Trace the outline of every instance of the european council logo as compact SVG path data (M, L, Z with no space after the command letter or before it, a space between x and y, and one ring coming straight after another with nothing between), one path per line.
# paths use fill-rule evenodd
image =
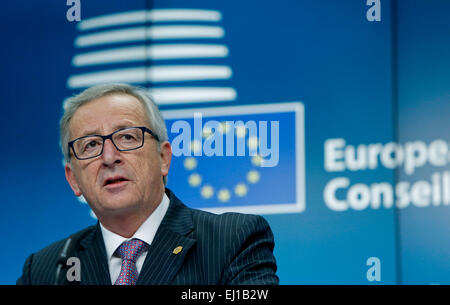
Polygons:
M219 213L231 211L260 214L302 212L305 208L304 121L304 108L300 102L266 104L246 106L238 104L236 89L230 84L234 72L231 68L228 47L224 42L225 30L222 25L222 13L216 10L170 8L117 12L84 19L77 24L79 35L74 39L75 53L71 62L76 72L68 77L67 85L70 89L79 90L101 83L121 82L147 87L156 104L179 109L162 112L165 117L174 154L171 167L168 186L188 204L193 207ZM208 108L184 109L191 104L208 104ZM210 107L217 102L234 104L226 107Z

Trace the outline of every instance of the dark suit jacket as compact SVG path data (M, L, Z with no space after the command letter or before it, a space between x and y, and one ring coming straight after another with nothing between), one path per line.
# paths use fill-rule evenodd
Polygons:
M167 285L171 284L202 285L253 284L257 285L278 284L279 280L275 273L277 268L275 259L273 255L274 241L272 232L267 222L260 216L235 213L226 213L219 215L189 208L182 203L170 190L165 189L171 201L168 210L158 230L150 247L137 282L138 285ZM66 270L59 283L72 284L112 285L111 283L104 242L99 224L86 229L83 236L77 244L71 256L77 257L81 264L81 282L68 282L65 278ZM57 265L57 260L66 240L61 240L28 257L24 265L22 276L18 279L17 284L54 284ZM174 254L173 250L179 246L183 247L181 252Z

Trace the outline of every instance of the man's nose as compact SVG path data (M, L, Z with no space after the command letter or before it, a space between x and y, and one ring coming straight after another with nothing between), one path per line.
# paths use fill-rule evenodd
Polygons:
M112 142L111 139L105 139L104 144L102 156L103 163L107 166L109 166L116 163L121 163L121 155L120 153Z

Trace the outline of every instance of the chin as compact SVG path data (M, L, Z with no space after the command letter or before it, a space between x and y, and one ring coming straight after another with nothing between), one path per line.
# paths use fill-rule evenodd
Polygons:
M101 210L105 213L111 214L125 213L137 210L139 209L139 202L136 200L132 200L128 198L110 198L101 202L103 202L101 205Z

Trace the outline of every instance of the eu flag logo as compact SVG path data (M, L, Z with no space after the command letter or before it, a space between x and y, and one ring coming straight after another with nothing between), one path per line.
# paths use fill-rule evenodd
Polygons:
M305 208L304 121L304 109L302 104L298 102L241 106L218 107L163 111L173 152L171 168L168 180L168 186L183 198L184 202L192 207L217 213L230 212L237 212L259 214L268 214L302 212Z

